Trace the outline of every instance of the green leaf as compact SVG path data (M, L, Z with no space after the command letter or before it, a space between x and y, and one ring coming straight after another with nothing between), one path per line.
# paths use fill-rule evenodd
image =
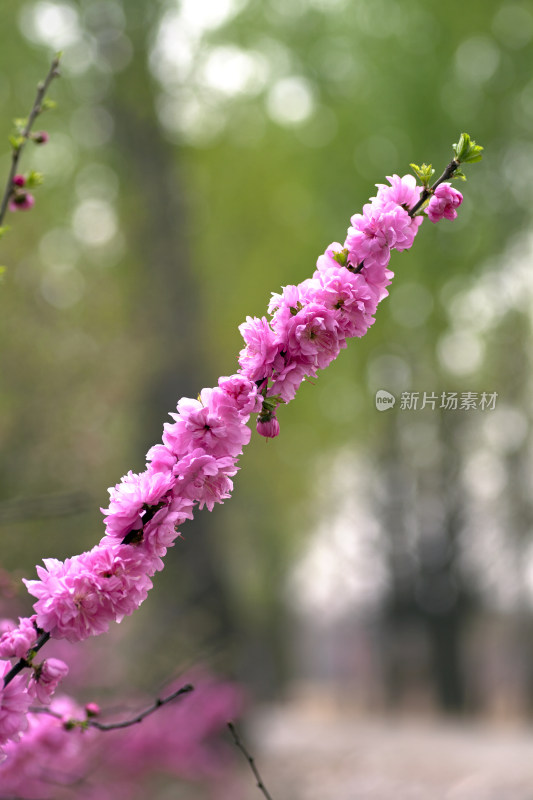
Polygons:
M13 120L13 124L17 131L18 132L22 132L25 128L28 122L27 118L17 118Z
M454 173L452 177L452 181L454 179L459 179L465 181L466 181L466 177L465 175L459 167Z
M25 140L23 136L10 135L8 140L11 146L14 150L19 150L20 148L23 144Z
M57 108L57 103L54 101L47 98L45 98L42 103L41 106L41 111L52 110L56 108Z
M482 160L482 153L483 147L479 146L471 148L470 152L462 159L462 163L474 163L478 162Z
M333 254L333 259L340 265L345 267L347 265L348 251L347 247L341 251L335 252Z
M470 136L466 133L461 133L458 143L453 145L453 149L457 160L462 161L464 157L467 153L469 149L470 145Z
M39 172L32 170L28 175L25 186L27 188L33 188L42 185L44 178L43 174Z
M7 271L7 267L3 266L0 266L0 282L3 281L5 274Z
M413 170L415 174L425 187L429 186L431 179L435 172L431 164L428 165L424 163L420 166L412 163L410 165Z
M1 227L0 228L0 239L10 230L9 226L3 226Z
M476 145L475 141L470 138L469 134L465 133L462 133L458 143L453 146L456 160L462 163L475 163L481 160L483 147Z

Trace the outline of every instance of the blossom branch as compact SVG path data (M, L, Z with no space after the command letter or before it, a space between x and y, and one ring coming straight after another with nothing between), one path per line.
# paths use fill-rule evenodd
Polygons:
M0 209L0 225L2 225L8 206L11 197L13 193L14 181L18 165L22 152L29 137L36 118L43 110L43 101L50 85L54 79L60 75L59 69L60 55L58 54L53 59L48 73L45 79L38 84L35 100L25 125L18 138L17 142L12 145L12 161Z
M232 736L234 744L242 752L248 763L253 773L257 783L257 786L267 800L272 800L272 797L265 786L262 778L256 766L254 759L245 746L239 736L235 726L232 722L228 722L227 726Z

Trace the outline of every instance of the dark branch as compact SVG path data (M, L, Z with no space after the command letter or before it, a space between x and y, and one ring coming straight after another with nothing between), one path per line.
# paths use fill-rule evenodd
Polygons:
M126 728L141 722L147 717L163 706L171 702L181 696L189 693L194 690L194 686L189 683L174 692L166 698L157 698L152 706L140 713L135 717L128 720L115 723L101 723L96 720L89 718L86 725L96 728L101 731L107 731Z
M0 209L0 226L2 223L6 213L9 201L13 191L13 180L16 174L19 160L22 152L31 132L34 122L36 118L42 110L42 104L51 82L60 74L58 70L60 57L58 54L52 61L49 72L44 80L38 84L36 97L25 126L21 134L22 142L12 150L12 160L11 167L7 181Z
M241 751L248 762L256 780L257 786L267 800L272 800L272 797L266 788L259 772L255 764L254 758L251 755L242 742L233 723L228 721L227 726L232 736L235 746Z
M19 660L4 677L4 687L8 685L21 671L31 665L31 660L36 653L43 647L50 638L50 634L47 632L41 631L36 643L28 652L27 657L19 659Z
M115 723L101 723L90 717L84 720L65 720L65 724L69 729L93 727L101 731L108 731L130 727L143 721L146 717L150 715L160 708L168 704L179 697L194 691L194 686L189 683L174 692L170 695L164 698L157 698L151 706L130 719ZM48 715L60 720L64 720L64 716L45 706L38 706L36 707L30 707L29 711L32 713Z

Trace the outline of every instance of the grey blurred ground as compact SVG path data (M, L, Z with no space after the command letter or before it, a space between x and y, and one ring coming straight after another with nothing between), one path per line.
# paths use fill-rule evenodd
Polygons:
M403 718L358 718L326 704L293 703L288 705L266 708L256 714L247 732L250 744L266 785L274 800L400 800L533 800L533 728L507 721L476 722L443 720L437 717ZM243 793L245 798L259 797L260 793L251 787Z

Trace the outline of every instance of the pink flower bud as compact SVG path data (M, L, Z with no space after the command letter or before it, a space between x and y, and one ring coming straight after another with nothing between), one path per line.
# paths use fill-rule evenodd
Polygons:
M101 710L98 704L93 702L85 704L85 709L87 717L91 717L98 716Z
M269 419L264 419L258 418L257 425L257 432L261 435L267 438L274 438L279 435L280 429L279 423L276 417L272 415Z
M431 222L435 223L444 218L450 220L454 220L457 216L456 208L462 203L463 197L461 193L453 188L450 183L442 183L436 189L425 211Z
M49 140L49 134L45 131L41 131L33 134L32 137L33 141L37 144L46 144Z
M16 174L13 179L13 184L19 187L21 187L25 185L26 181L26 179L24 175L20 174Z

